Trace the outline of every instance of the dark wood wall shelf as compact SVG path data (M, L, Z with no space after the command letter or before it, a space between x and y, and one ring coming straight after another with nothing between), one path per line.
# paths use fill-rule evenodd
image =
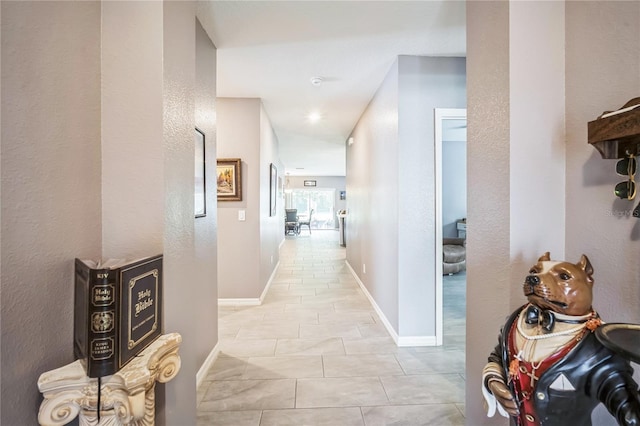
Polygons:
M615 159L628 157L631 155L640 156L640 96L630 100L618 110L609 112L605 112L595 120L588 122L588 143L593 145L598 151L604 159Z

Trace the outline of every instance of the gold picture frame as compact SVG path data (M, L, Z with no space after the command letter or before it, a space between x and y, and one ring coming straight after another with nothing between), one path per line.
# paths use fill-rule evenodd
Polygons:
M217 160L216 178L217 196L217 201L242 201L242 193L241 158L224 158Z

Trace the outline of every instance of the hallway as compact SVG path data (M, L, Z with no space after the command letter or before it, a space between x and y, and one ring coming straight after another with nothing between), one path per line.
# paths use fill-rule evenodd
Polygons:
M465 275L444 276L444 347L397 348L345 263L346 249L339 246L337 231L315 231L312 235L303 231L298 237L287 237L280 251L280 266L262 306L220 306L220 354L198 390L198 425L267 426L332 425L464 425Z

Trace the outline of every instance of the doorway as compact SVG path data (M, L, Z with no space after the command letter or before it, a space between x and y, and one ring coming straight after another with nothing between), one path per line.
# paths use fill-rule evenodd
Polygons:
M437 108L434 112L434 123L436 212L435 236L436 246L436 266L435 270L436 296L436 345L443 345L444 339L444 293L443 281L443 237L466 237L466 109L443 109ZM453 278L446 279L458 283L463 282L466 289L466 271L461 271ZM455 309L459 316L460 312L464 313L466 308L466 301L461 307L459 303L450 305L450 309ZM448 297L457 295L448 293ZM447 291L454 290L447 287ZM465 288L462 294L466 294Z

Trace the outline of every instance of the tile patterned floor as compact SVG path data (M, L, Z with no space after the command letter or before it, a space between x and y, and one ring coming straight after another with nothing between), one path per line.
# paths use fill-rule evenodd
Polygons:
M220 307L220 354L198 390L198 425L267 426L329 425L333 426L424 425L464 425L465 274L445 276L444 309L445 344L441 347L397 348L345 263L345 248L339 246L337 231L315 231L311 236L306 231L295 237L287 237L281 249L281 259L277 274L262 305L253 307Z

